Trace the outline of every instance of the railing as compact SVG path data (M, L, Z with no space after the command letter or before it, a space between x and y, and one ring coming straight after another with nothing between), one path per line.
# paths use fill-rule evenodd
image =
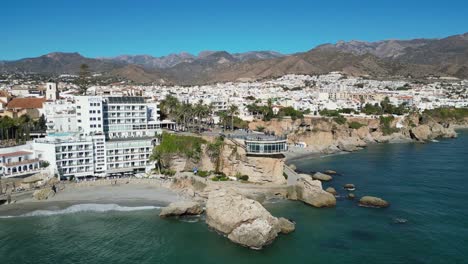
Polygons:
M250 141L280 141L285 140L288 138L285 136L279 136L260 134L221 134L225 137L231 139L240 139Z
M4 163L3 166L10 167L14 166L23 165L39 162L39 159L30 159L26 160L15 162Z

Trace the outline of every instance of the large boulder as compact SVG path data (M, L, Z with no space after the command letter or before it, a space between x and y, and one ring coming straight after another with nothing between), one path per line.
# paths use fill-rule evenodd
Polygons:
M281 233L286 234L293 232L295 229L295 224L289 220L285 218L282 217L278 218L278 219L281 231Z
M389 203L386 201L380 198L371 196L364 196L359 200L359 204L360 206L369 207L383 208L389 206Z
M338 194L335 188L331 187L328 187L325 191L332 194L336 196Z
M36 200L46 200L54 196L55 194L55 192L50 188L46 188L42 189L34 191L33 196Z
M199 215L203 213L203 209L200 205L199 203L187 201L182 201L180 202L176 202L169 204L169 206L162 208L160 213L160 217L180 216L187 215Z
M430 139L431 134L431 130L429 126L427 125L420 125L416 127L411 129L410 134L411 132L411 137L414 138L419 141L425 141Z
M281 230L281 227L277 218L273 216L258 202L248 198L230 189L221 189L223 190L212 191L209 195L206 205L206 223L211 227L227 236L231 241L253 249L259 249L273 241Z
M312 178L316 180L325 181L331 181L333 179L330 175L319 172L316 172L316 173L312 175Z
M336 204L336 199L334 195L323 190L321 182L317 180L314 180L308 177L301 176L298 180L295 186L295 198L302 201L315 207L334 207Z

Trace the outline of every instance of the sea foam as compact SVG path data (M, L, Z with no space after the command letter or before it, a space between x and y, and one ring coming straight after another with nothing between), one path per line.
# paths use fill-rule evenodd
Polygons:
M37 210L17 216L20 217L43 216L61 215L66 214L70 214L84 212L97 212L99 213L113 211L120 211L125 212L145 210L149 210L160 209L160 207L156 206L136 206L132 207L128 206L122 206L115 204L76 204L78 205L73 205L64 209L58 210ZM13 216L0 216L0 218L10 218Z

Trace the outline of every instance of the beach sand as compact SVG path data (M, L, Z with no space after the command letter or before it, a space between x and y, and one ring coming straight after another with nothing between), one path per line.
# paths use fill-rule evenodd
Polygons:
M3 205L0 206L0 216L14 216L21 215L36 210L58 210L66 208L73 205L82 204L115 204L123 206L165 206L172 202L183 200L185 199L176 193L166 188L160 186L157 180L150 180L155 184L149 184L145 181L136 179L134 180L119 180L118 184L111 184L111 181L104 180L93 182L85 182L77 184L66 184L63 190L59 190L55 196L43 201L39 201L32 198L32 191L12 198L17 199L15 204Z

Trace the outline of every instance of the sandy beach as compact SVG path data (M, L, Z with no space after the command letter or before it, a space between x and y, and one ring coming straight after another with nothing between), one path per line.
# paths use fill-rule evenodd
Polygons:
M119 179L114 185L115 180L104 180L76 183L64 184L60 189L55 196L43 201L35 200L32 196L32 192L27 192L20 194L14 195L12 199L17 201L12 204L0 206L0 216L14 216L21 215L36 210L58 210L66 208L73 205L82 204L115 204L123 206L164 206L174 201L185 200L182 196L166 188L162 187L160 180L124 179Z

